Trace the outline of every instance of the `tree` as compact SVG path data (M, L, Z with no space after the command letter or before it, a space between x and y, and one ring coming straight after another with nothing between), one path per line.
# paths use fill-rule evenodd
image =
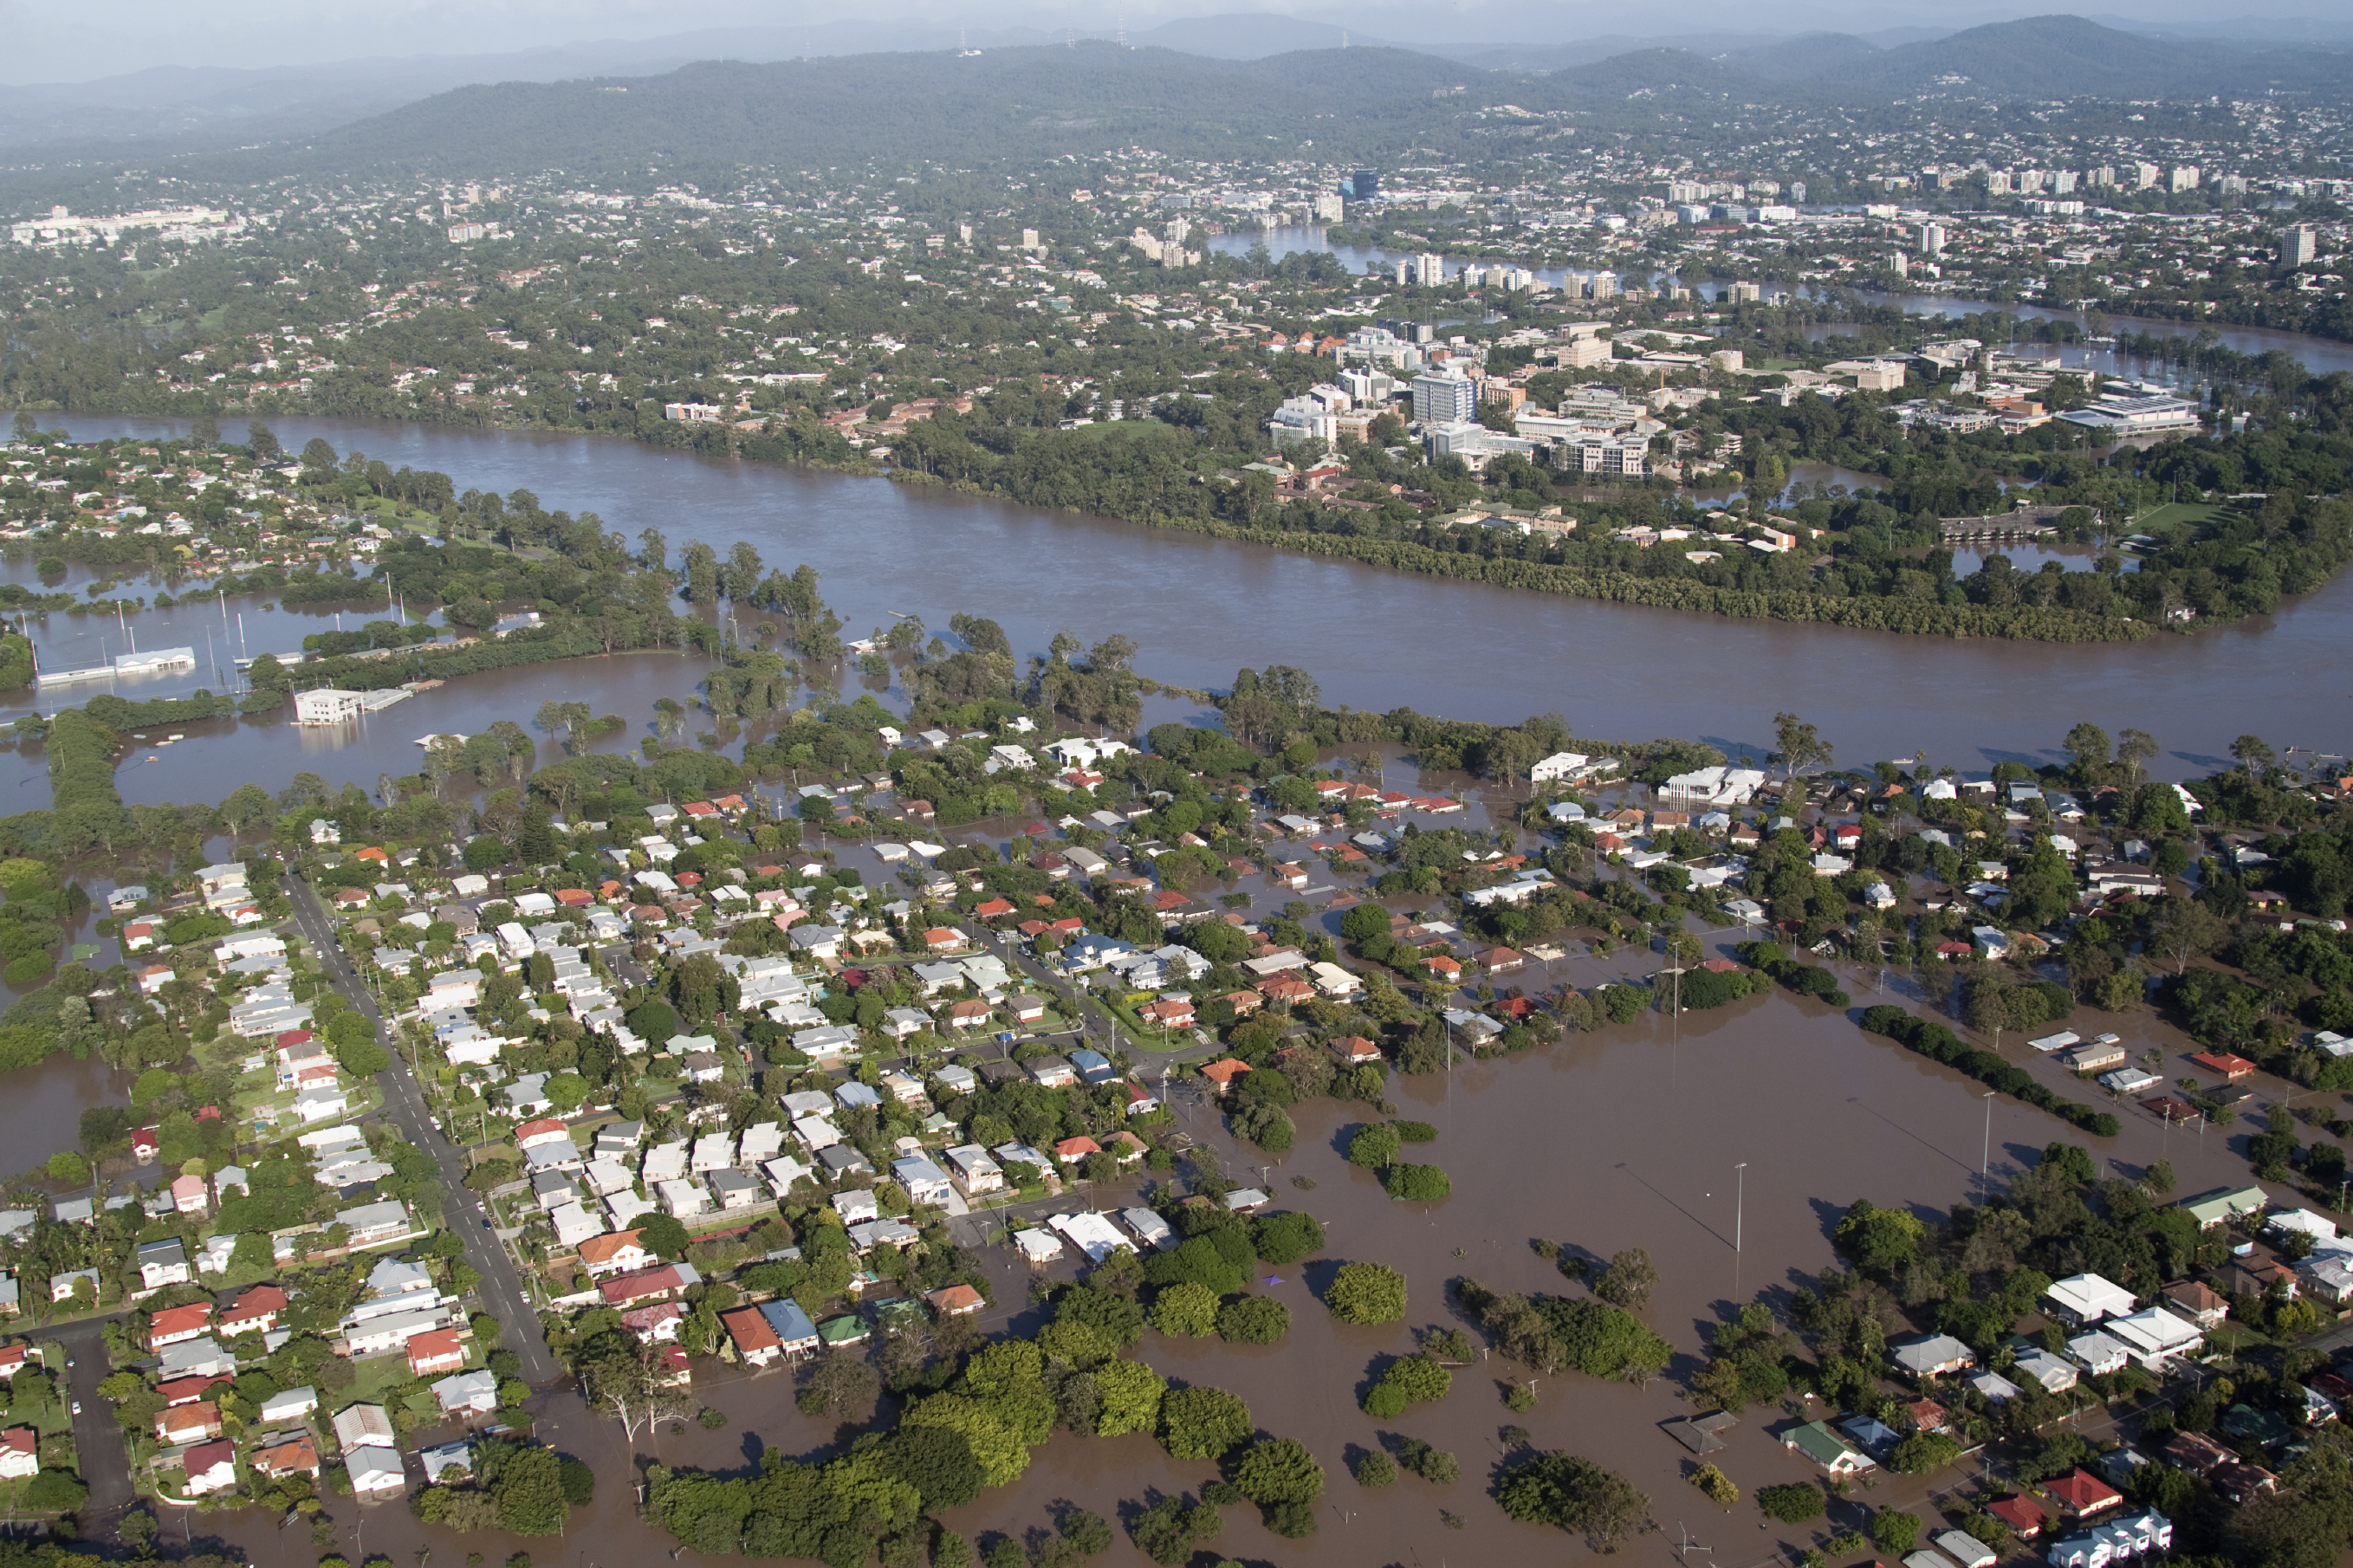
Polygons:
M2155 738L2143 730L2127 728L2120 731L2115 759L2126 767L2129 777L2136 781L2146 763L2159 753L2160 748Z
M2109 735L2100 727L2086 721L2074 724L2067 733L2063 745L2073 761L2078 776L2088 782L2093 779L2095 771L2106 765L2110 760L2113 749Z
M1618 1251L1593 1289L1596 1295L1609 1304L1633 1312L1644 1308L1659 1280L1658 1272L1646 1250L1637 1247Z
M1258 1258L1268 1264L1287 1265L1322 1249L1326 1238L1320 1223L1310 1214L1294 1212L1258 1217L1251 1224L1251 1242Z
M1944 1433L1915 1432L1899 1442L1891 1457L1891 1468L1898 1474L1926 1474L1951 1464L1962 1451L1959 1440Z
M1761 1510L1768 1517L1784 1523L1799 1524L1821 1516L1826 1511L1823 1496L1820 1487L1808 1483L1791 1483L1760 1488L1755 1496Z
M1136 1548L1155 1563L1169 1568L1187 1563L1198 1544L1217 1539L1224 1523L1216 1508L1205 1501L1189 1504L1181 1495L1170 1495L1134 1516L1128 1526ZM1009 1563L1018 1565L1026 1560L1019 1542L1008 1538Z
M1651 1508L1650 1500L1618 1475L1578 1457L1555 1452L1541 1455L1505 1469L1498 1491L1498 1499L1509 1517L1527 1522L1549 1523L1566 1531L1583 1531L1595 1551L1613 1553L1623 1538L1639 1525Z
M1341 1265L1325 1292L1324 1300L1333 1316L1343 1322L1362 1325L1396 1321L1404 1318L1407 1303L1406 1276L1382 1264L1362 1262Z
M1866 1268L1891 1273L1912 1260L1926 1233L1926 1223L1906 1210L1877 1208L1867 1200L1858 1200L1841 1220L1833 1235L1836 1245Z
M519 1535L555 1534L562 1531L569 1511L559 1458L554 1450L532 1443L490 1442L480 1448L480 1468L483 1489L496 1499L499 1527Z
M1912 1551L1918 1539L1921 1524L1919 1515L1891 1509L1880 1509L1874 1512L1870 1526L1870 1534L1874 1543L1892 1557L1899 1558Z
M1382 1175L1383 1187L1392 1198L1400 1201L1440 1201L1451 1195L1451 1179L1441 1168L1434 1164L1405 1163L1390 1166Z
M1776 758L1785 765L1785 776L1791 778L1811 767L1830 765L1833 758L1832 748L1820 739L1815 726L1788 712L1780 712L1775 718L1778 750Z
M1702 1464L1690 1479L1694 1485L1713 1501L1728 1508L1739 1501L1740 1489L1715 1464Z
M1391 1419L1413 1404L1436 1402L1450 1391L1452 1373L1427 1355L1403 1357L1392 1363L1366 1395L1362 1406L1377 1419Z
M2276 757L2272 748L2259 737L2252 734L2242 734L2229 744L2229 754L2241 764L2242 771L2252 778L2261 778L2269 773L2276 763Z
M1321 1495L1324 1483L1324 1470L1304 1445L1295 1439L1269 1437L1259 1440L1242 1457L1234 1468L1233 1481L1245 1497L1265 1508L1285 1503L1310 1503Z
M1392 1484L1398 1479L1399 1469L1395 1461L1384 1451L1375 1448L1360 1457L1355 1465L1354 1475L1359 1485L1368 1489L1377 1489Z
M2151 942L2173 964L2177 976L2184 973L2191 961L2219 950L2231 937L2231 926L2207 904L2194 899L2176 897L2166 900L2151 928Z
M1262 1296L1246 1295L1219 1306L1215 1322L1219 1337L1229 1343L1271 1344L1279 1342L1288 1331L1291 1310L1282 1303Z
M880 1382L873 1369L853 1352L838 1349L818 1359L796 1400L804 1414L838 1415L871 1395Z
M1199 1283L1183 1282L1164 1288L1154 1301L1151 1321L1155 1328L1166 1335L1193 1338L1207 1337L1215 1331L1219 1302L1218 1293Z
M1166 1391L1166 1382L1155 1370L1139 1362L1114 1359L1096 1367L1092 1373L1101 1403L1094 1429L1095 1435L1107 1436L1139 1431L1149 1432L1156 1426Z
M1235 1394L1212 1387L1198 1386L1169 1390L1161 1400L1159 1437L1163 1447L1175 1458L1182 1459L1218 1459L1249 1436L1254 1426L1248 1405Z
M1381 1168L1392 1163L1401 1150L1402 1140L1394 1124L1383 1122L1366 1125L1358 1130L1351 1139L1347 1152L1348 1163L1366 1168Z
M23 1504L29 1510L41 1513L70 1513L80 1508L88 1498L88 1488L74 1472L44 1468L25 1488L21 1497Z
M1341 932L1347 940L1360 943L1389 934L1390 925L1388 911L1380 904L1368 901L1351 907L1342 917Z
M691 1243L684 1226L672 1215L656 1214L644 1216L638 1226L639 1243L649 1250L667 1261L682 1261Z

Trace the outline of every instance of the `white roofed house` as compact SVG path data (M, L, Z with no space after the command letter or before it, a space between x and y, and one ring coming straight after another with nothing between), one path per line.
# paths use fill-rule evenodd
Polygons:
M1002 1190L1005 1184L1002 1169L982 1145L969 1144L947 1149L943 1157L955 1173L955 1179L968 1196Z
M2134 1294L2096 1274L2085 1273L2053 1282L2043 1294L2056 1315L2077 1326L2089 1326L2108 1318L2129 1315L2137 1308Z
M911 1155L892 1161L892 1174L906 1192L911 1202L920 1207L945 1203L951 1192L949 1178L932 1160L920 1155Z
M2204 1329L2158 1306L2105 1321L2103 1331L2125 1344L2135 1361L2149 1371L2163 1373L2173 1356L2194 1350L2204 1340Z
M2129 1352L2122 1342L2107 1333L2094 1329L2067 1340L2067 1352L2085 1372L2094 1375L2105 1375L2123 1369L2128 1363Z

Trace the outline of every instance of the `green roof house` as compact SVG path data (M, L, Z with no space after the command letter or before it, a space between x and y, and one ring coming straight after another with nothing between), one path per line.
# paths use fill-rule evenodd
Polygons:
M2202 1228L2211 1228L2224 1225L2233 1218L2261 1212L2270 1201L2261 1187L2248 1186L2236 1189L2220 1188L2180 1200L2175 1206L2186 1212Z
M1782 1436L1785 1446L1837 1477L1851 1476L1875 1468L1874 1461L1847 1443L1820 1420L1793 1427Z

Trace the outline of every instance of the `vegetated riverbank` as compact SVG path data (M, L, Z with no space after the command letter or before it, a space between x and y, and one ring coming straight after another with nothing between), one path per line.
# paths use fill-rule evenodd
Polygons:
M1790 590L1727 588L1696 581L1586 569L1437 548L1410 542L1314 531L1237 526L1211 519L1155 514L1119 520L1149 528L1172 529L1310 554L1336 557L1425 575L1436 575L1605 602L1686 611L1732 618L1776 620L1935 637L1988 637L2065 643L2138 641L2159 628L2147 622L2038 606L1991 607L1927 599L1867 599ZM923 476L893 470L893 480L923 483ZM981 486L954 486L968 493L986 493Z

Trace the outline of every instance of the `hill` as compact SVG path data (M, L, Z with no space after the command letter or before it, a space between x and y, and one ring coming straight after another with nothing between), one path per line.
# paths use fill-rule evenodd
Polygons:
M1354 47L1234 61L1082 40L1073 47L1015 48L976 54L884 54L769 64L700 63L658 78L464 87L326 133L278 159L290 169L400 167L443 174L479 174L556 167L593 179L657 164L665 179L756 162L793 166L926 158L957 166L1145 142L1171 153L1229 155L1246 143L1260 151L1312 129L1320 146L1353 157L1404 148L1458 120L1466 100L1431 96L1463 80L1461 66L1398 49Z
M1808 78L1843 89L1899 93L1962 89L1975 96L2055 99L2080 96L2116 98L2182 98L2279 89L2344 96L2348 57L2327 50L2251 52L2215 49L2211 45L2126 33L2073 16L2049 16L1976 27L1945 37L1826 62Z

